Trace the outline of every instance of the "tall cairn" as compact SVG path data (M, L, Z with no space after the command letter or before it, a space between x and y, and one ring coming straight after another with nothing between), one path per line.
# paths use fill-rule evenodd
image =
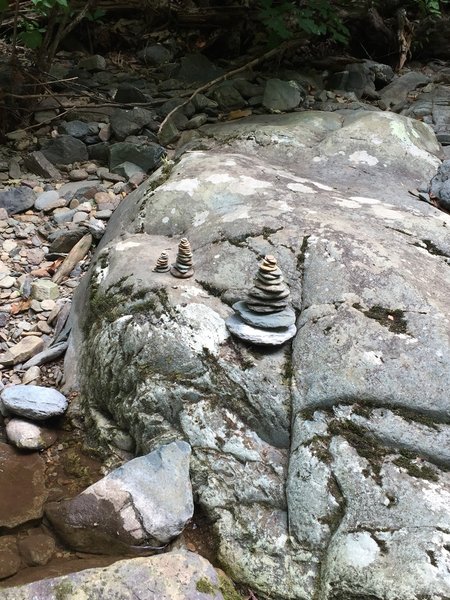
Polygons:
M226 324L230 332L241 339L254 344L276 346L283 344L294 336L296 332L295 319L295 313L290 304L290 291L283 278L281 270L278 266L276 258L268 254L260 265L254 281L254 285L249 291L245 300L237 302L233 306L235 314L226 320Z
M171 267L170 271L172 275L178 278L188 278L194 275L193 263L193 257L192 253L191 246L187 238L182 238L179 243L177 256L175 263Z

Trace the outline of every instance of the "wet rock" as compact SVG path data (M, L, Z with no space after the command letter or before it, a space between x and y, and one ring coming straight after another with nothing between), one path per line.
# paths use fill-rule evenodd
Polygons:
M117 553L131 545L164 545L179 534L193 515L192 491L189 476L190 446L184 442L173 442L145 456L131 460L91 486L74 499L62 502L49 504L46 509L46 514L59 534L71 547L83 551L106 553Z
M42 350L44 346L43 340L39 337L35 336L26 336L17 344L11 347L4 353L0 355L0 364L7 366L18 364L26 361Z
M47 493L45 487L45 463L38 453L25 454L6 444L0 443L0 460L2 467L0 471L0 486L2 490L0 497L0 527L12 528L32 520L41 518L43 514L43 506L47 498Z
M128 162L134 163L146 172L151 172L158 166L161 159L165 152L164 148L158 144L152 143L151 142L146 145L137 146L126 142L119 142L110 146L109 151L109 166L110 170L123 163Z
M305 97L305 93L299 84L293 81L285 81L278 79L269 79L266 83L263 98L263 106L269 110L278 111L288 111L298 107Z
M25 156L24 161L24 165L30 172L45 178L56 180L61 180L61 174L56 168L45 156L41 151L35 151Z
M57 598L78 596L78 590L82 590L85 597L93 600L102 597L127 599L132 598L142 598L146 600L223 600L232 599L236 594L230 581L224 575L219 576L210 563L205 559L193 553L178 551L157 556L119 561L108 567L87 569L80 572L52 579L46 579L29 584L2 590L2 600L53 600Z
M46 565L51 559L54 556L56 547L55 540L50 536L43 533L32 533L26 537L19 538L18 545L19 551L22 559L28 566L37 566Z
M18 551L16 538L12 536L0 536L0 579L4 579L13 575L20 569L21 561Z
M20 186L18 187L10 188L6 190L0 190L0 208L5 208L9 215L12 215L23 212L33 207L35 200L35 193L29 188L25 186Z
M88 152L85 144L80 140L74 137L66 135L62 135L57 138L47 141L41 150L44 155L51 163L64 165L71 164L74 162L82 162L88 160Z
M11 419L6 426L6 433L9 441L18 448L29 450L41 450L47 448L55 443L57 436L54 431L38 426L31 422L19 419Z
M66 397L55 389L47 387L32 385L16 385L4 389L0 395L1 400L4 407L9 413L34 420L39 421L62 415L66 411L68 404Z

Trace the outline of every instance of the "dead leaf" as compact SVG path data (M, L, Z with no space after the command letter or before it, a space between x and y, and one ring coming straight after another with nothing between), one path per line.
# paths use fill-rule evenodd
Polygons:
M231 111L226 115L225 120L228 120L226 121L234 120L246 117L252 115L252 110L250 109L238 109L236 110Z
M29 299L23 299L12 304L10 310L10 314L15 315L21 312L23 312L29 309L31 304L31 300Z

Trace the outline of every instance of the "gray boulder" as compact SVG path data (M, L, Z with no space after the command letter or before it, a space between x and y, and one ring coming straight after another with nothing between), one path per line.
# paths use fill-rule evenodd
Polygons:
M20 186L15 188L11 188L4 190L0 190L0 208L5 208L9 215L13 215L27 210L33 207L36 197L34 192L28 187L24 186Z
M47 387L32 385L15 385L6 388L1 392L0 397L2 405L9 413L20 416L39 421L62 415L68 407L68 401L66 397L55 389Z
M297 82L293 81L285 81L278 79L272 79L268 80L264 89L263 100L263 106L269 110L274 111L288 111L298 107L305 98L305 92Z
M165 153L164 148L158 144L152 142L136 144L125 142L119 142L109 146L109 167L112 172L118 165L127 162L132 162L146 172L151 172L158 166Z
M307 112L262 116L200 128L210 149L185 153L168 176L162 170L120 204L110 221L91 269L74 297L73 328L66 358L67 388L79 389L89 423L95 410L109 416L112 431L119 426L135 440L138 454L178 438L186 439L192 447L191 478L195 498L214 525L220 564L235 578L266 599L289 600L350 598L388 600L450 597L450 579L446 566L450 481L445 470L449 435L450 341L448 306L450 240L447 214L413 198L407 191L432 177L438 168L440 147L430 126L395 114L344 110L332 113ZM230 337L225 325L234 303L246 296L262 255L274 253L290 289L298 330L290 346L263 350ZM174 258L180 237L188 237L192 245L195 275L185 281L151 271L162 250ZM104 447L118 448L102 425Z
M436 175L431 180L429 187L429 195L439 200L440 205L448 211L450 212L450 160L445 160L440 166Z
M25 420L12 418L6 425L6 433L9 441L18 448L29 450L41 450L49 447L57 440L57 433L46 428L40 427L35 424Z
M189 470L190 446L184 442L174 442L156 450L145 456L137 458L128 462L88 488L75 498L61 503L50 503L46 509L46 515L60 536L71 547L81 551L99 553L112 554L125 551L131 547L144 545L161 546L166 545L170 540L179 535L193 514L192 488L189 478Z
M132 109L116 109L112 114L110 118L111 129L116 139L122 142L128 136L137 133L145 126L155 121L153 113L143 108L137 107Z
M88 154L86 146L82 141L69 135L62 135L57 138L47 141L41 150L45 157L53 164L70 164L74 162L81 162L88 159Z
M90 569L57 578L45 579L28 584L4 589L0 592L1 600L47 600L77 598L81 591L84 600L97 600L101 598L114 598L125 600L140 598L147 600L226 600L231 597L232 584L225 576L219 575L207 560L193 553L177 551L158 556L119 561L108 567Z

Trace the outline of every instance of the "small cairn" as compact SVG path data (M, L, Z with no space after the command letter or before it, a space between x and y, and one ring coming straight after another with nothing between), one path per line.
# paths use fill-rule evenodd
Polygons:
M178 251L175 263L171 266L170 271L172 275L178 278L187 278L191 277L194 273L191 246L187 238L181 238L178 248Z
M254 281L254 285L249 291L245 300L237 302L233 306L235 313L225 322L231 333L245 341L256 344L276 346L284 343L293 337L296 333L295 318L295 313L290 304L290 290L284 281L281 270L278 266L276 258L268 254L260 265Z
M170 268L169 263L169 256L167 252L163 251L160 255L153 270L155 272L161 273L169 271Z

